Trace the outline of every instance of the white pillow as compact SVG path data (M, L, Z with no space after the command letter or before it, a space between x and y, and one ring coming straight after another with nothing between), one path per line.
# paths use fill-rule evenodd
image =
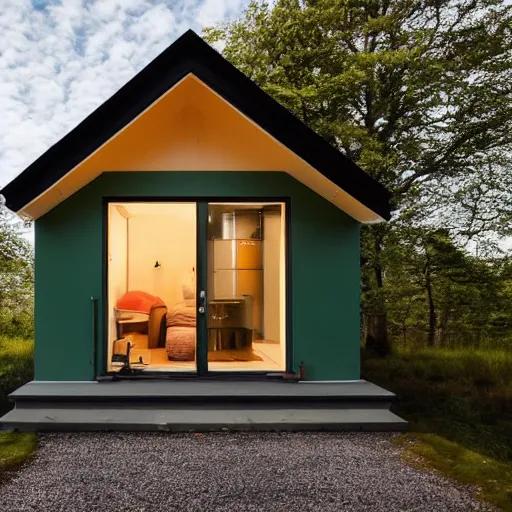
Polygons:
M182 285L183 297L185 300L189 300L193 299L195 300L196 295L193 287L188 285Z

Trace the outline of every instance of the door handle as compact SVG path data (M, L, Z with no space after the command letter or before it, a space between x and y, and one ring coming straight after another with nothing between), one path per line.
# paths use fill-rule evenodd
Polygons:
M198 309L199 313L204 314L205 314L206 306L206 291L201 289L199 297L200 299L200 304Z

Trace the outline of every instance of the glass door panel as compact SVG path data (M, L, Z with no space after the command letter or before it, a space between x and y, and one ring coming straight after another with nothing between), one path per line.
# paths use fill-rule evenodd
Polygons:
M245 202L231 203L208 203L207 216L208 221L206 243L207 264L206 269L207 296L206 315L208 371L285 371L285 218L284 203L268 202L259 203Z
M107 211L108 248L107 259L107 325L106 340L107 372L196 372L197 335L196 324L196 289L198 210L195 202L159 202L138 200L109 203ZM202 237L206 239L206 227Z

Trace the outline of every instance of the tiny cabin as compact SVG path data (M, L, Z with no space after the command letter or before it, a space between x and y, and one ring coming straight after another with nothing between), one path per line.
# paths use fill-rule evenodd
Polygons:
M280 105L192 31L187 32L67 135L47 151L1 191L9 208L35 224L35 382L93 382L123 374L153 378L248 376L273 377L296 375L308 382L360 380L360 225L390 219L389 195L386 189Z

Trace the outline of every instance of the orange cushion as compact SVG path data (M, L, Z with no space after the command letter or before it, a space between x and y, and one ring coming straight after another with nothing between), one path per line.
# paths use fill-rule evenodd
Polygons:
M116 308L120 310L139 312L149 314L152 308L158 306L165 306L164 302L158 297L154 296L142 291L129 291L117 300Z

